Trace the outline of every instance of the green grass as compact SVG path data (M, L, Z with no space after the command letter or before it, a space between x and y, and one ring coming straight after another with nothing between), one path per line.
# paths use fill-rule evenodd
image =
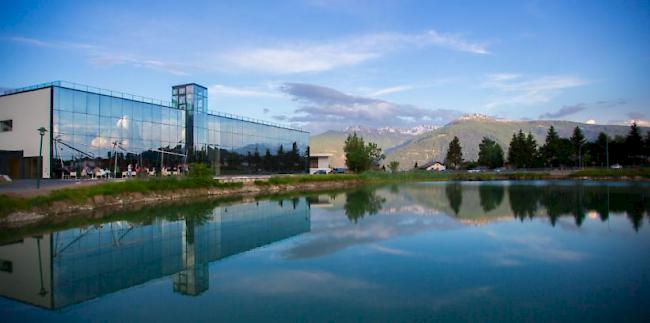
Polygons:
M379 183L402 182L427 181L439 181L462 180L470 181L485 180L520 180L541 179L548 178L549 174L540 172L520 172L504 173L488 172L476 173L412 171L394 173L386 172L370 171L359 174L338 174L316 175L280 175L271 177L268 181L256 181L255 184L260 186L279 185L293 185L303 183L326 182L335 182L357 180L368 184Z
M594 168L576 171L570 177L580 177L603 178L618 178L627 177L632 178L637 177L646 178L650 178L650 168L628 168L616 169Z
M51 203L59 201L77 203L82 203L95 196L115 196L121 194L159 192L183 189L214 188L238 188L243 185L240 183L221 183L208 177L184 177L180 178L170 177L164 178L142 179L134 179L121 182L112 182L80 187L59 189L51 191L49 194L45 195L27 198L4 195L0 195L0 205L2 205L0 212L0 216L8 214L15 211L23 210L50 205Z
M285 175L273 176L267 181L255 181L256 185L264 186L273 185L293 185L303 183L326 182L335 182L356 180L360 180L362 179L360 175L352 174L325 174L313 175L303 174L301 175Z

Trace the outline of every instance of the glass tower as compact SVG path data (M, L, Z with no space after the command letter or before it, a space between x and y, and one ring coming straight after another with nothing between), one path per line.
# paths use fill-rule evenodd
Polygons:
M196 138L195 125L200 127L202 125L198 125L194 122L202 120L204 118L196 118L200 120L195 120L195 114L207 114L207 102L208 98L207 93L207 88L195 83L190 83L188 84L177 85L172 87L172 103L174 107L185 111L185 134L184 143L188 149L188 153L192 154L196 150L195 143L200 141L200 139Z

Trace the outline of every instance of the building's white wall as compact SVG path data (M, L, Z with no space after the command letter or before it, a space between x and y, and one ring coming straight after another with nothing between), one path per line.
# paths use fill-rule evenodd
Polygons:
M329 168L329 157L325 156L323 157L318 157L318 167L321 168Z
M34 157L39 155L39 144L40 138L37 129L44 126L48 131L43 139L43 177L49 178L50 172L50 132L51 104L50 99L51 87L38 90L10 95L0 97L0 120L13 120L13 131L9 132L0 132L0 150L23 150L24 157Z

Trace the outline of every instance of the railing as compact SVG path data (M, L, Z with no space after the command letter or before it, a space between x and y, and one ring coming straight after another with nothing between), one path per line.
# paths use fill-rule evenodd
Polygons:
M154 104L169 107L173 107L171 102L135 95L122 92L105 89L66 81L54 81L52 82L42 83L21 88L8 90L4 92L5 95L39 89L54 86L83 91L91 93L115 97L146 103Z
M207 111L208 114L231 119L259 124L292 130L309 133L301 128L292 127L285 125L261 120L228 113L221 112L215 111Z
M173 106L171 102L140 96L130 94L122 92L116 91L65 81L54 81L52 82L42 83L25 87L14 89L5 90L2 95L5 95L35 90L54 86L87 92L97 94L120 98L172 108L178 109L177 107ZM212 111L208 111L207 114L243 121L261 124L281 128L303 132L308 133L301 128L293 127L277 123L222 112Z

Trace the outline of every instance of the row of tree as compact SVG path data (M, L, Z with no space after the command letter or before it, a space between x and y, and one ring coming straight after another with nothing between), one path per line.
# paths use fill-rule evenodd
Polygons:
M561 138L552 125L549 129L544 142L540 147L531 133L525 134L521 130L513 135L508 148L507 157L507 162L510 166L518 168L559 167L604 166L616 164L637 166L648 164L650 157L650 132L643 138L640 127L635 123L630 128L628 135L624 137L618 136L611 138L606 134L601 132L595 141L588 142L582 130L577 126L570 138ZM500 145L490 138L484 137L479 146L478 165L493 168L502 167L506 161L503 150ZM458 138L454 137L450 143L444 163L448 168L458 169L468 164L463 161L461 145Z

